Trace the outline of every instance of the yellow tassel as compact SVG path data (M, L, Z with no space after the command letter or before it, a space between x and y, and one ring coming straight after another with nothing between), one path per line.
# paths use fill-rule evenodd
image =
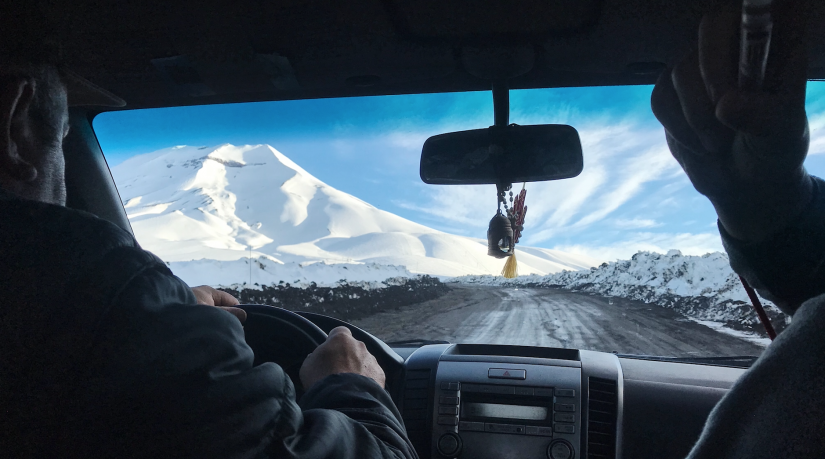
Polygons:
M512 279L518 277L518 270L516 257L514 251L508 258L503 268L502 273L503 277L508 279Z

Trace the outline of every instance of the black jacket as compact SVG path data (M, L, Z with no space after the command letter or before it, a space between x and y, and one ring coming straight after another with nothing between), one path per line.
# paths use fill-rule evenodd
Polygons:
M724 246L729 256L732 268L746 279L763 296L771 300L787 314L792 315L802 303L825 292L825 181L816 177L811 177L813 188L811 201L796 220L787 227L767 240L757 243L748 243L737 240L728 234L720 223L719 227Z
M758 243L746 243L733 238L720 226L723 242L730 257L732 267L786 312L793 315L793 321L764 352L758 360L736 383L711 413L701 436L688 459L771 459L781 457L800 459L825 457L825 377L825 181L814 178L814 194L810 204L795 222L768 240Z
M238 320L219 308L197 305L192 291L155 256L140 249L133 237L115 225L82 212L0 195L0 289L4 304L0 308L0 457L180 457L409 458L417 457L407 438L401 418L388 393L370 379L352 374L331 376L318 383L296 404L293 384L278 365L268 363L252 368L253 356Z

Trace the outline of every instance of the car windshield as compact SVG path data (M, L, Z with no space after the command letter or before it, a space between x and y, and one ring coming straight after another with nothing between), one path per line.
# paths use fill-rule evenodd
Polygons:
M513 185L514 202L525 189L523 232L513 254L518 278L502 277L505 260L488 256L487 227L498 208L496 186L425 185L418 176L422 144L431 135L490 126L494 120L491 92L476 92L249 103L108 112L94 118L94 127L138 242L161 258L189 285L209 285L226 290L245 303L258 303L333 316L354 324L395 346L416 346L430 342L489 343L559 347L651 356L694 358L759 355L769 341L723 251L712 205L695 191L668 150L663 131L649 108L651 86L512 90L510 121L521 125L557 123L577 127L583 146L584 170L577 178ZM808 103L812 140L806 166L813 175L825 176L825 97L825 83L808 83ZM770 302L764 301L774 326L781 330L788 321Z

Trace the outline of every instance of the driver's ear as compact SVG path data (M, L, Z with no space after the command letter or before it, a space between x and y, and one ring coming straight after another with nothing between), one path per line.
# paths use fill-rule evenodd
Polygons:
M35 90L34 81L22 76L8 76L0 80L0 174L20 182L31 182L37 178L38 170L26 153L33 133L29 110L33 99Z

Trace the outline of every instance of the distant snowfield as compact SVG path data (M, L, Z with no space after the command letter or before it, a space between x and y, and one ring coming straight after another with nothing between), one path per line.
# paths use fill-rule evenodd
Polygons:
M269 145L235 146L227 144L214 147L178 146L130 158L111 169L136 237L142 246L169 263L175 273L190 284L226 285L248 283L269 284L278 282L331 284L338 280L376 282L384 279L422 274L440 276L495 275L500 273L504 262L487 256L486 241L440 232L379 209L355 197L326 185ZM541 248L518 247L519 273L540 275L589 268L597 263L588 257Z

